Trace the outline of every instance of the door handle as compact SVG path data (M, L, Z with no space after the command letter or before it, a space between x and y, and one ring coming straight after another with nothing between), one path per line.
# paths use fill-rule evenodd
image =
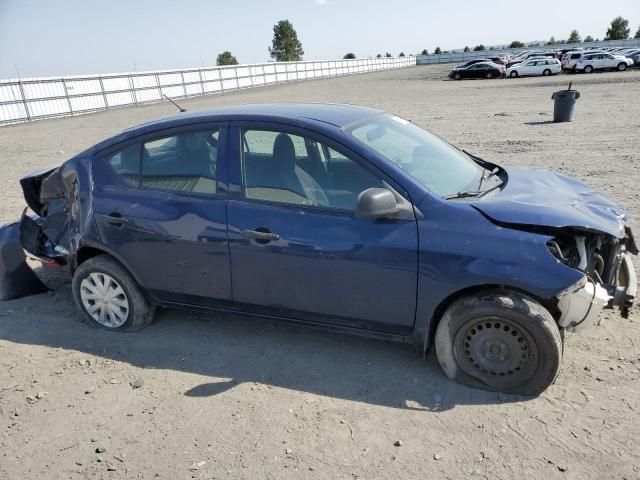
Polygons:
M108 223L112 225L120 226L128 222L128 219L123 217L122 217L121 213L113 212L111 213L105 217L107 222Z
M260 227L259 229L253 230L242 230L242 235L250 239L265 243L271 241L276 241L280 239L280 235L270 232L267 228Z

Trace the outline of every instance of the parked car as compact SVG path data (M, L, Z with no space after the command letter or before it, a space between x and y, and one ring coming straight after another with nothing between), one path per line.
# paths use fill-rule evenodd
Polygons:
M637 65L638 63L638 58L640 55L640 49L634 49L627 51L625 54L626 57L634 61L634 64Z
M563 329L581 330L591 324L605 306L629 309L635 297L636 279L630 255L638 253L624 210L585 184L552 172L500 166L458 149L404 119L370 108L345 105L305 104L262 104L224 107L206 111L184 113L131 128L84 151L53 170L37 172L20 179L25 199L34 214L21 217L21 243L31 255L70 270L74 300L88 323L112 331L136 331L151 323L156 306L214 309L311 324L315 326L410 343L423 352L432 345L448 377L471 386L512 393L539 394L555 380L563 355Z
M490 61L495 64L500 65L506 66L507 62L504 57L489 57L484 61Z
M561 65L559 60L547 58L537 58L539 59L528 60L522 63L516 64L506 70L506 75L512 78L515 78L521 76L548 76L560 73L561 71Z
M566 54L562 57L561 64L563 70L575 71L577 63L586 55L597 53L606 53L602 51L571 51Z
M582 71L585 73L590 73L595 70L612 69L616 69L620 71L626 70L629 66L633 65L633 60L620 55L613 55L609 53L596 53L592 54L584 55L578 62L575 67L576 71Z
M506 66L508 68L516 64L517 63L521 63L527 60L538 58L552 58L556 60L557 56L555 52L530 52L523 56L516 57L509 61Z
M457 67L452 70L449 75L449 78L457 80L468 78L498 78L504 76L504 70L498 65L484 61L485 62L476 63L466 67Z
M480 63L485 63L488 61L485 59L476 59L468 61L465 63L457 66L454 68L466 68L472 65L474 65Z

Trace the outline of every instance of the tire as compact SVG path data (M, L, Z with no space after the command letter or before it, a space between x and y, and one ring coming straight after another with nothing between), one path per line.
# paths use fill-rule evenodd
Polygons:
M584 73L592 73L593 71L593 67L590 65L586 65L584 69Z
M435 344L438 360L444 372L450 379L465 385L486 390L506 393L537 396L553 383L559 372L563 350L563 341L557 324L549 312L534 300L521 294L506 292L479 294L461 298L452 303L441 318L436 331Z
M457 80L461 80L461 74L459 73L455 73L454 75L454 79Z
M551 75L551 71L549 69L545 69L543 72L543 76L549 76Z
M621 71L625 71L627 68L628 67L626 63L622 62L620 62L617 67L618 70Z
M493 78L493 74L489 72L487 72L485 76L486 79L491 79Z
M149 324L154 319L155 307L148 302L137 283L119 262L107 255L99 255L89 259L80 265L74 273L72 281L72 290L75 303L82 312L88 323L93 326L113 331L128 332L140 330ZM93 304L96 308L93 313L88 310Z
M508 75L512 78L516 78L518 77L518 73L517 71L513 71Z

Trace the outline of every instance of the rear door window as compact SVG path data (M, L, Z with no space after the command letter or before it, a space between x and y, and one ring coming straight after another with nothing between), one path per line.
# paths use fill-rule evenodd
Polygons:
M216 194L216 173L218 150L219 128L206 130L185 132L145 142L142 147L141 187L146 188L187 193Z

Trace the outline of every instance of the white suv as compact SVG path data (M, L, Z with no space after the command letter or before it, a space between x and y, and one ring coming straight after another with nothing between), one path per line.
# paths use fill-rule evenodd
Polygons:
M605 53L607 53L603 51L597 50L592 50L588 51L572 51L568 52L562 57L561 64L563 70L575 70L578 62L586 55Z
M616 69L620 71L623 71L633 64L633 60L620 55L614 55L607 53L585 54L578 62L576 65L576 70L583 71L586 73L590 73L595 70L600 69Z

